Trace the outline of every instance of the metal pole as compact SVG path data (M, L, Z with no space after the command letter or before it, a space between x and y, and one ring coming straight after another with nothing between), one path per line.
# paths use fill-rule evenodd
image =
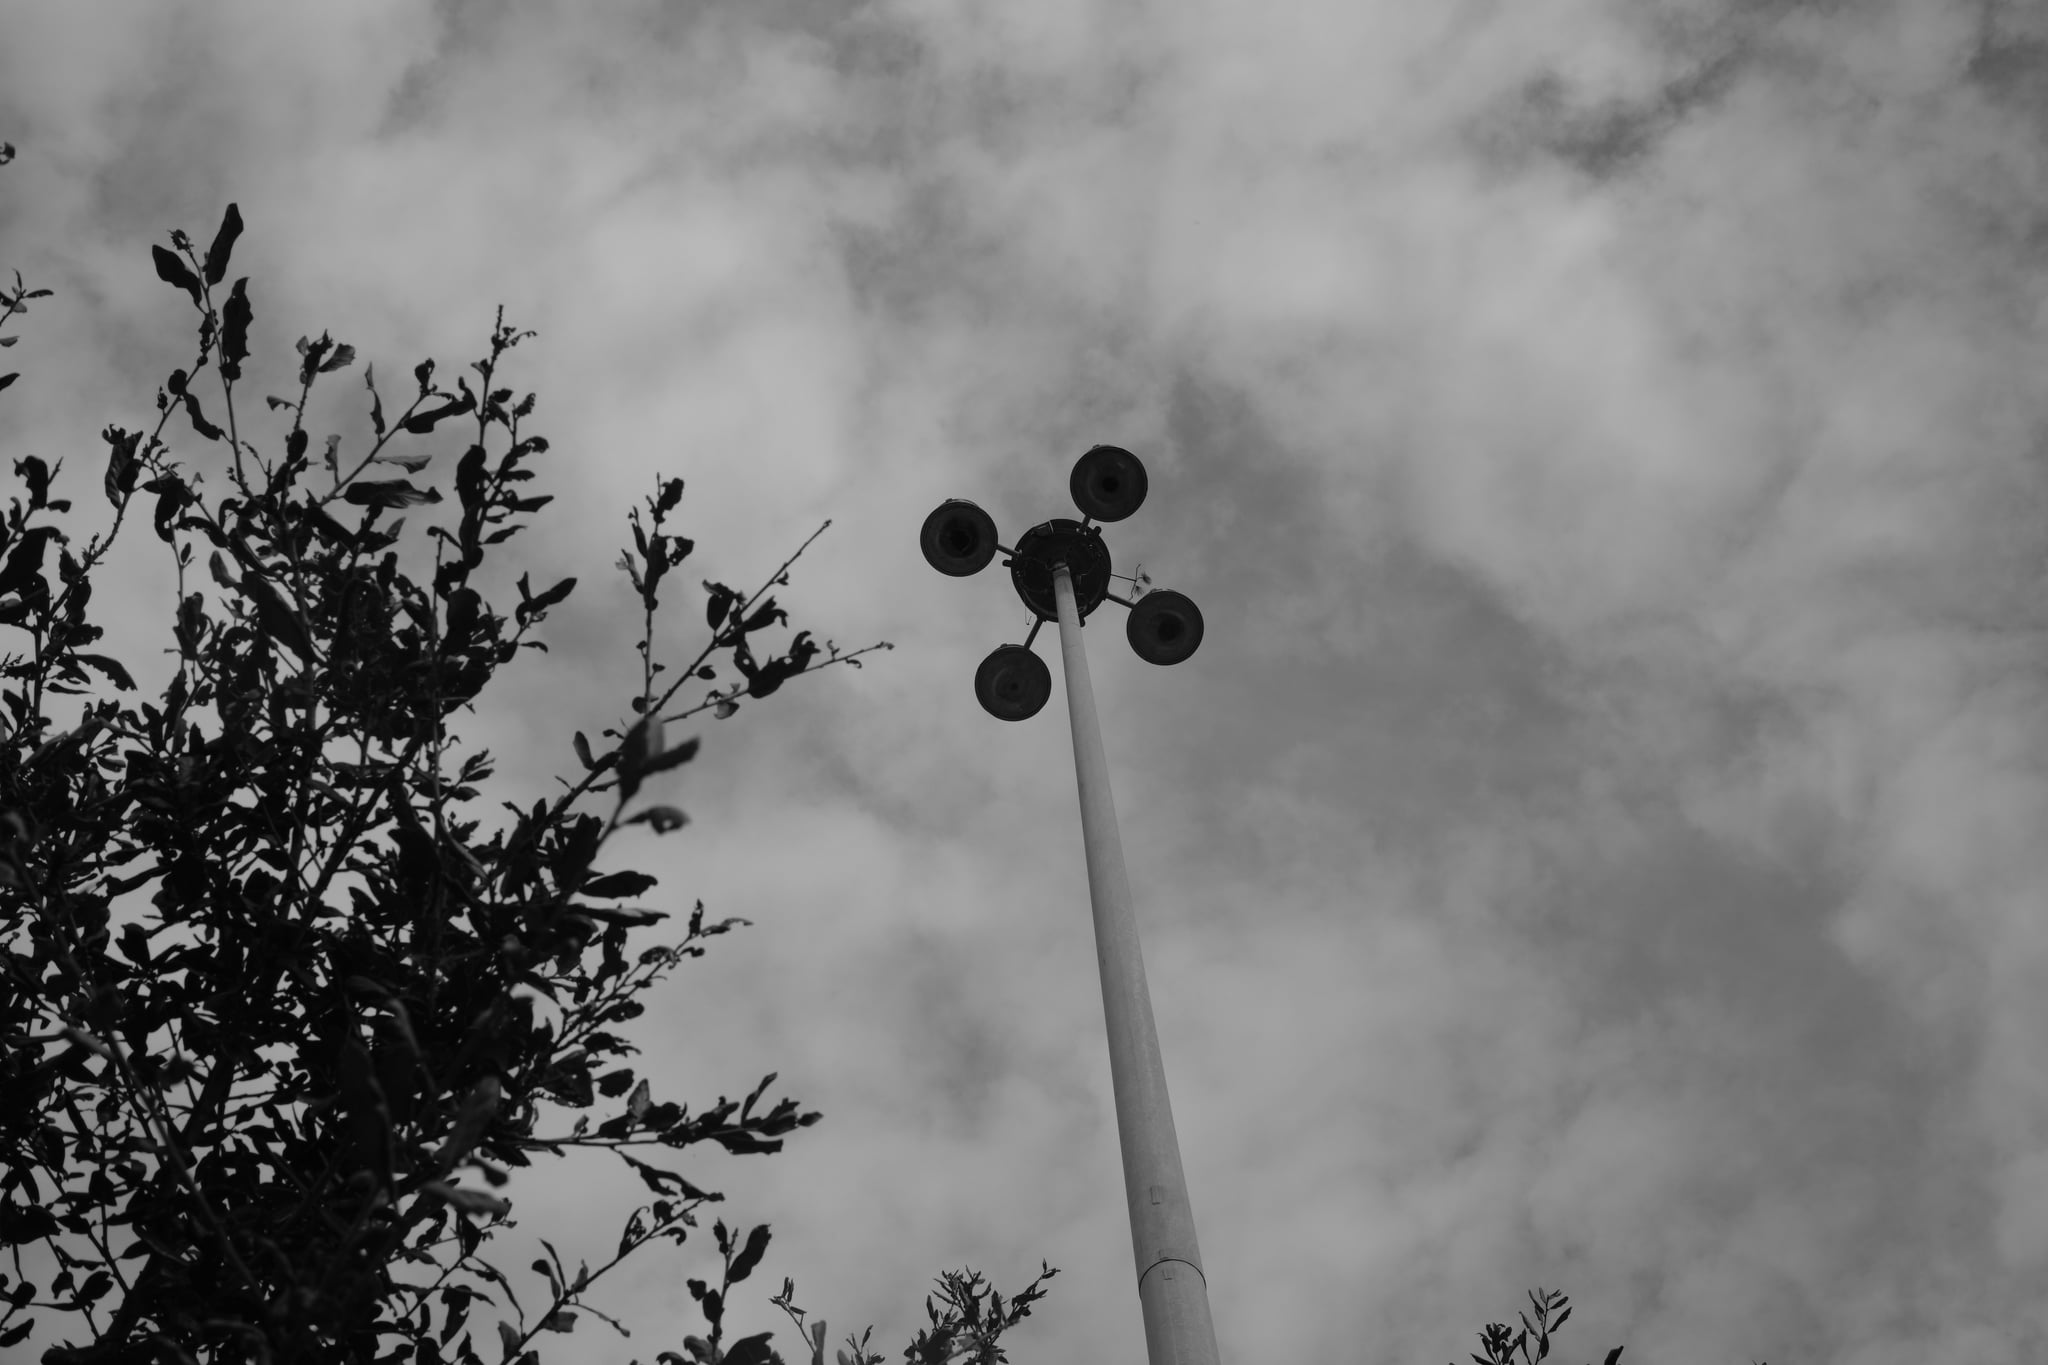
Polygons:
M1054 581L1115 1104L1149 1365L1220 1365L1194 1226L1144 972L1137 929L1082 639L1082 630L1069 571L1063 563L1055 568Z

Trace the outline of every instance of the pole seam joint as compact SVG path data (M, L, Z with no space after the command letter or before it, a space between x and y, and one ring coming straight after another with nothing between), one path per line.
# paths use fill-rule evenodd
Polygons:
M1169 1263L1177 1263L1187 1265L1194 1269L1206 1288L1206 1277L1200 1265L1183 1257L1170 1256L1158 1258L1144 1269L1137 1278L1141 1286L1147 1276L1161 1265Z

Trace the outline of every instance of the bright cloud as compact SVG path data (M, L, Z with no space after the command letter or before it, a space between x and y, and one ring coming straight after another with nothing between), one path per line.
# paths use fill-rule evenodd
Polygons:
M696 823L644 855L672 894L757 921L678 979L643 1023L659 1091L694 1100L746 1091L768 1069L827 1119L770 1161L706 1161L736 1216L775 1223L767 1269L833 1322L907 1341L932 1274L967 1261L1015 1287L1045 1258L1066 1270L1013 1346L1017 1359L1134 1359L1141 1350L1063 716L998 726L970 700L975 661L1028 624L1003 582L939 580L913 550L917 522L944 495L980 500L1006 533L1062 512L1071 460L1098 439L1130 446L1151 469L1151 501L1109 544L1204 607L1208 640L1181 669L1142 669L1107 614L1093 664L1219 1335L1226 1359L1449 1357L1538 1283L1574 1295L1567 1356L2015 1363L2048 1349L2038 1278L2048 1259L2048 900L2048 465L2048 19L2017 2L1220 4L500 5L75 4L23 9L0 56L0 264L58 292L31 317L0 434L90 484L98 426L134 416L188 348L187 315L147 268L148 244L242 204L259 366L327 327L397 383L424 354L452 369L478 352L496 304L541 335L517 352L513 384L538 391L554 506L519 562L584 578L547 659L523 666L473 731L534 792L637 683L636 612L608 575L625 508L659 472L685 475L696 576L755 582L829 516L784 599L820 635L899 648L715 723L678 797ZM580 1167L523 1181L520 1235L605 1245L634 1187ZM645 1359L682 1334L685 1261L636 1267L611 1300ZM108 622L146 665L168 600L154 541L129 546ZM361 391L341 385L319 420L362 441ZM577 1335L558 1358L609 1361L626 1345ZM690 599L664 633L694 643Z

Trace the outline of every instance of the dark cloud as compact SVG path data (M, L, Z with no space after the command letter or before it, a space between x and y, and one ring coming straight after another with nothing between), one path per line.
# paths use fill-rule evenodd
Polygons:
M1710 109L1734 87L1745 65L1744 58L1731 51L1691 69L1642 98L1584 97L1556 72L1532 76L1521 89L1482 116L1472 134L1474 147L1486 161L1503 168L1523 168L1538 158L1559 161L1597 182L1624 176L1640 168L1682 123Z
M1054 1359L1138 1353L1063 703L1016 727L983 717L966 686L980 656L1026 624L999 577L938 582L915 553L916 524L941 496L977 499L1009 530L1064 511L1071 461L1098 439L1130 446L1153 474L1148 506L1111 533L1116 562L1194 596L1209 622L1202 653L1174 670L1131 658L1113 607L1088 640L1225 1355L1356 1355L1363 1322L1388 1358L1433 1358L1539 1281L1579 1301L1566 1348L1702 1359L2025 1360L2048 1244L2041 843L2048 793L2039 567L2048 551L2040 6L1708 2L1241 7L834 5L817 0L598 7L498 5L44 7L0 56L0 132L13 142L0 233L59 294L30 317L8 430L52 455L141 404L191 336L146 252L174 224L203 237L238 197L267 355L330 323L390 377L434 353L448 373L472 356L495 301L539 331L513 383L540 391L552 519L526 545L538 582L577 573L585 585L476 730L534 796L636 682L636 613L610 574L624 508L657 469L689 476L685 528L699 548L657 639L694 653L697 577L754 582L829 514L787 597L819 634L899 648L713 723L679 800L697 822L646 855L666 890L757 921L665 997L647 1064L677 1096L737 1093L778 1067L829 1121L732 1189L819 1303L907 1340L927 1274L964 1259L1009 1278L1044 1254L1069 1270L1020 1341ZM161 559L135 557L108 624L147 657ZM599 1239L580 1177L527 1191L536 1231ZM624 1316L672 1314L668 1268L622 1294ZM360 440L359 387L322 412L320 428Z
M1969 79L1996 100L2007 102L2048 126L2048 39L2023 33L2007 33L1988 23L1981 39L1969 59L1966 72Z

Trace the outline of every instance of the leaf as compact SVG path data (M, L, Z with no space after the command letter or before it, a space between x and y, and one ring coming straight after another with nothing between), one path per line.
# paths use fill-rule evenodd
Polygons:
M432 458L430 455L384 455L376 457L377 462L386 462L396 464L404 468L409 472L418 472L429 464ZM381 419L379 419L379 434L382 434Z
M778 620L787 623L787 612L776 605L774 598L770 596L752 613L742 623L741 630L748 633L765 628Z
M442 649L460 651L476 632L483 618L482 598L474 589L464 586L449 594L446 619L446 628L442 641Z
M391 1136L391 1117L386 1096L373 1072L369 1055L358 1040L350 1036L342 1049L338 1067L343 1100L364 1164L374 1164L380 1159L375 1154L387 1151Z
M542 1330L565 1333L571 1332L577 1319L576 1312L564 1310L552 1313L542 1322Z
M770 1241L769 1225L763 1224L752 1229L742 1250L731 1266L727 1276L728 1283L736 1283L746 1278L758 1266Z
M371 417L376 434L381 438L385 433L386 427L381 405L381 398L374 387L374 365L367 365L365 375L366 386L373 395L373 405Z
M74 1026L64 1026L60 1031L67 1040L103 1058L112 1060L114 1055L107 1045L97 1037L90 1033Z
M502 1096L502 1088L496 1076L484 1076L472 1089L447 1139L436 1156L436 1162L443 1171L451 1169L481 1138L498 1111Z
M438 408L416 413L406 419L401 425L402 430L415 434L428 434L437 423L450 417L471 411L474 407L474 397L466 396L460 399L452 400Z
M338 343L332 352L319 367L319 373L328 373L344 368L353 362L356 352L352 345L345 343Z
M651 1094L648 1082L643 1079L636 1084L628 1101L628 1109L633 1118L640 1119L651 1105Z
M4 567L0 567L0 594L16 591L31 596L39 590L45 547L58 534L54 527L42 526L30 529L15 542Z
M659 716L644 716L626 735L621 748L619 787L621 805L637 793L645 766L662 752L664 745L663 728Z
M714 1131L710 1136L730 1153L736 1155L759 1154L773 1154L782 1150L783 1144L780 1139L763 1140L747 1130L735 1128Z
M303 660L313 661L314 652L298 616L267 582L250 574L243 581L242 588L256 602L258 621L265 633L289 647Z
M200 282L178 256L161 245L154 245L152 249L152 255L159 278L186 291L196 306L202 306Z
M203 413L196 395L188 389L181 395L183 404L197 433L204 438L211 441L220 440L224 434L222 429L210 422Z
M118 691L134 690L135 684L131 676L122 664L110 657L98 654L79 653L74 656L80 663L89 665L107 676L113 681Z
M707 626L714 630L718 629L738 597L737 593L725 585L706 581L703 585L710 595L706 607Z
M482 499L486 474L487 451L479 444L469 447L459 462L456 477L458 495L464 510L470 510L478 506Z
M3 390L11 386L19 377L19 372L12 372L0 377L0 390Z
M31 509L38 509L47 505L50 473L47 463L37 456L30 455L14 463L15 475L24 480L29 489Z
M625 871L601 876L583 885L580 889L582 894L600 898L620 898L637 895L657 885L657 877L637 871Z
M362 481L351 484L343 495L344 500L354 505L394 508L441 502L442 496L438 489L421 490L406 480Z
M204 262L204 277L207 284L218 284L223 277L232 249L244 226L237 204L231 202L227 207L220 227L206 254Z
M579 905L577 912L599 921L631 927L637 927L660 922L667 917L667 913L645 908L621 908Z
M22 1245L53 1235L60 1230L55 1216L39 1205L0 1204L0 1245ZM12 1292L14 1305L19 1308L33 1298L33 1290L18 1284Z
M539 611L557 604L566 599L576 586L577 578L571 577L559 582L532 599L531 606L533 611Z
M772 1334L763 1332L734 1342L731 1348L724 1354L723 1365L781 1365L781 1358L767 1345Z
M722 700L714 707L714 716L718 719L728 718L739 709L737 703L727 700Z
M131 433L111 425L103 429L102 437L110 446L109 464L104 481L104 489L111 505L118 506L123 498L134 489L141 467L135 452L142 436L140 432Z
M743 1117L750 1114L753 1107L768 1088L778 1077L779 1072L771 1072L765 1075L754 1091L748 1095L741 1108L741 1113Z
M614 1149L633 1168L647 1186L657 1194L679 1193L689 1199L717 1199L722 1197L699 1189L677 1173L656 1167L632 1157L622 1150ZM621 1125L617 1132L621 1135L631 1126L631 1118L623 1115L609 1122ZM659 1201L655 1206L658 1217L666 1222L668 1216L661 1212L663 1205ZM686 1213L683 1220L694 1226Z
M144 485L145 490L159 493L153 519L155 532L167 544L173 541L173 519L193 500L190 490L174 475Z
M509 1361L513 1352L518 1348L521 1338L520 1333L508 1323L503 1320L498 1320L498 1329L506 1355Z
M429 1181L421 1186L422 1191L443 1200L463 1213L501 1215L508 1213L511 1207L509 1201L481 1190L451 1185L441 1181Z
M222 311L223 321L220 343L220 373L228 380L238 380L241 376L240 364L248 356L247 333L253 316L246 292L248 277L240 277L235 282Z
M663 805L650 807L622 822L626 824L650 823L657 834L665 834L688 824L688 817L684 812L672 806Z
M11 336L0 337L0 348L12 347L19 342L19 336Z
M679 766L695 757L700 745L700 739L693 737L683 743L651 758L638 769L639 776L643 778Z
M770 695L779 688L788 675L788 669L777 666L777 662L772 662L750 677L746 691L749 696L758 698Z

